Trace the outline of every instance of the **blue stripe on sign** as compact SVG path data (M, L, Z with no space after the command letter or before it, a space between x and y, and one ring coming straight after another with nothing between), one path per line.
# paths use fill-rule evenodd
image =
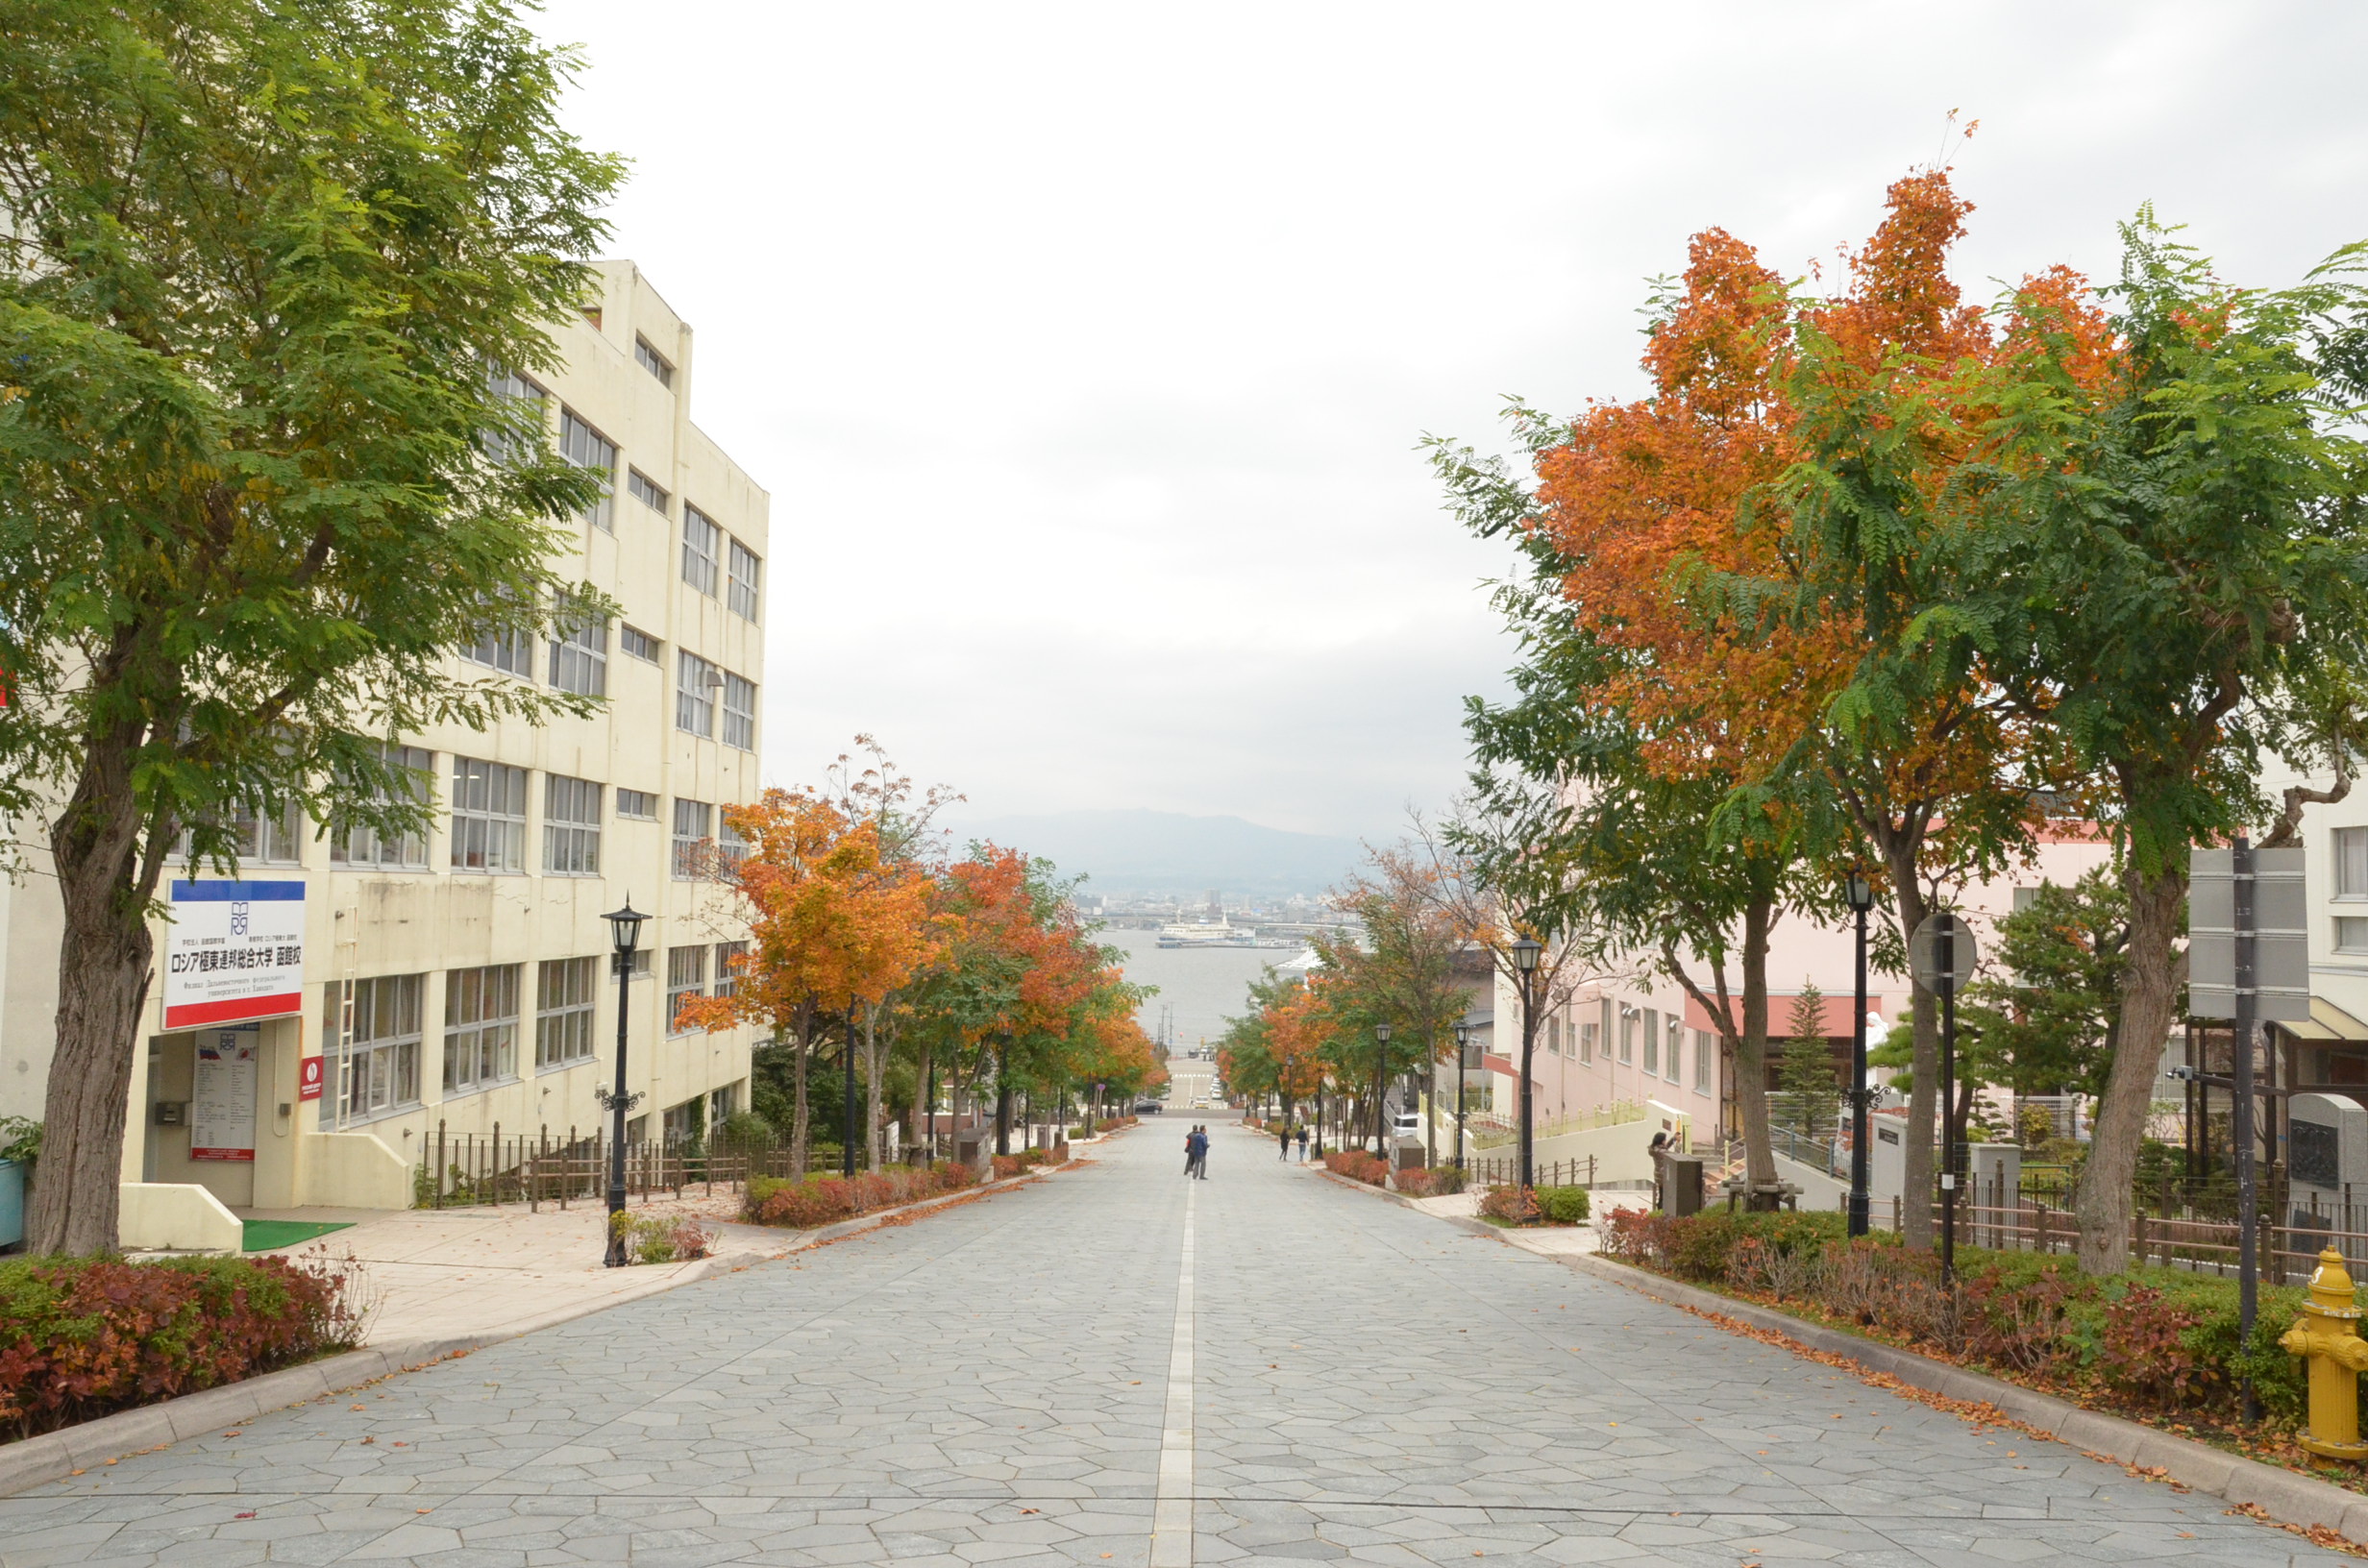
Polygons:
M212 901L303 901L306 883L300 881L199 881L176 880L171 883L170 898L175 903Z

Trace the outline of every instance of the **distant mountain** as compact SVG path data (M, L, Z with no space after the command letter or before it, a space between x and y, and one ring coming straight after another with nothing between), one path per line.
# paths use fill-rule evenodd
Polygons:
M1363 858L1363 845L1351 839L1276 830L1232 816L1204 817L1139 809L1067 812L948 822L957 842L982 838L1049 859L1066 874L1087 873L1089 892L1122 894L1166 891L1196 894L1206 890L1261 894L1314 894L1336 884Z

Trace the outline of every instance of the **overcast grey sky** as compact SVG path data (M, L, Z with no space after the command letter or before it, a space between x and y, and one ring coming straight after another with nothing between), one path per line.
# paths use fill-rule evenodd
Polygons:
M1982 124L1955 155L1960 188L1979 205L1958 272L1971 293L2056 259L2109 272L2115 221L2150 198L2243 282L2282 282L2368 226L2367 6L2330 4L1517 4L881 5L553 0L544 31L588 51L574 128L636 161L612 250L634 258L700 332L696 416L773 494L766 767L775 781L812 778L857 728L876 733L912 773L964 789L976 815L1131 806L1241 816L1295 830L1388 835L1409 800L1438 804L1461 777L1460 698L1496 689L1509 653L1477 584L1503 557L1457 533L1414 446L1424 430L1490 441L1504 393L1560 409L1635 391L1640 279L1680 268L1690 232L1723 225L1789 273L1870 229L1887 181L1939 152L1950 109Z

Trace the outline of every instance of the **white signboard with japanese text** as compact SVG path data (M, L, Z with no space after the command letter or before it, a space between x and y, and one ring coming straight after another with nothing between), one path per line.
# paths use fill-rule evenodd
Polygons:
M305 885L302 881L176 881L170 885L174 919L166 933L163 982L164 1028L177 1030L298 1014L302 1005Z
M195 1047L189 1158L194 1161L253 1162L255 1143L256 1101L259 1077L259 1028L249 1024L228 1029L208 1028L197 1032Z

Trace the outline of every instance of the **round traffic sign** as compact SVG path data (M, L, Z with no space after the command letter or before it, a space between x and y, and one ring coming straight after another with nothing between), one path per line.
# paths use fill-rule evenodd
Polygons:
M1979 958L1974 933L1961 918L1945 911L1930 915L1918 925L1910 942L1911 973L1918 984L1931 991L1960 988L1973 976ZM1950 947L1949 962L1944 974L1940 955L1944 933Z

